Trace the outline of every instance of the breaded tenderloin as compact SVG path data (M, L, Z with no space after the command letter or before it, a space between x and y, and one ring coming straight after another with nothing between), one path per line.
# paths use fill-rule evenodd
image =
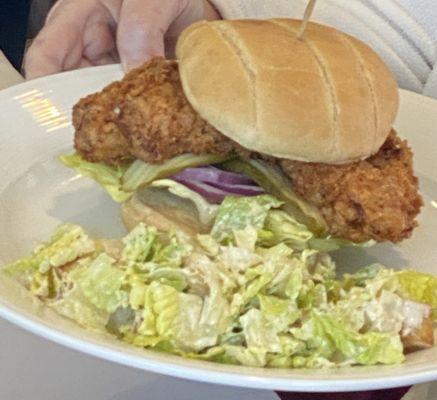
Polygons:
M155 58L147 64L147 67L134 70L127 75L122 84L123 91L121 95L119 105L120 109L119 124L130 143L130 153L137 158L153 163L160 163L168 159L183 153L206 154L229 154L234 147L231 141L221 134L196 113L184 95L179 76L177 62L165 60L161 58Z
M123 79L108 86L100 92L89 96L79 101L73 108L73 124L75 128L75 147L79 154L90 162L101 161L111 165L118 164L133 157L151 163L159 163L183 153L206 154L227 154L233 150L232 142L221 134L197 114L188 102L183 92L179 77L177 62L155 57L142 67L132 70Z
M73 125L75 129L75 147L78 153L85 159L92 162L96 162L101 161L110 165L116 165L133 158L130 154L130 144L128 140L122 132L118 124L117 104L123 84L120 82L114 82L102 91L88 96L80 100L73 108Z
M294 190L301 196L320 210L329 227L331 234L358 242L369 240L398 242L410 236L417 223L415 219L419 212L423 202L418 190L418 179L414 176L412 162L412 153L406 142L401 140L393 130L378 153L364 161L343 165L316 164L282 160L280 164L284 172L291 178Z

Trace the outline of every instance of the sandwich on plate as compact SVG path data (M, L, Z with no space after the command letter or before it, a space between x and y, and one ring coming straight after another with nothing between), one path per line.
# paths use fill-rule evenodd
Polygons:
M123 220L130 233L121 240L94 239L80 227L69 224L60 226L50 241L36 248L32 256L7 266L5 271L21 282L50 307L88 328L109 332L134 345L189 357L241 365L299 368L317 368L348 365L392 364L402 362L407 352L433 346L437 308L437 278L410 270L392 270L376 264L338 278L329 252L344 246L369 246L377 242L399 242L412 235L422 203L412 165L412 151L392 128L399 102L397 84L384 62L365 43L329 27L309 22L304 38L298 37L301 20L259 20L199 22L185 30L177 43L177 60L155 58L100 91L79 101L73 108L76 153L61 156L62 163L97 181L121 207Z

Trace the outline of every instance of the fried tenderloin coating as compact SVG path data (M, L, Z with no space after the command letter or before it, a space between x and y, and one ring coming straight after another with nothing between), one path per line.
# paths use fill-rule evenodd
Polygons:
M422 205L422 199L418 192L418 181L413 172L412 163L412 153L406 142L401 140L393 130L377 154L360 162L343 165L314 164L284 160L280 161L281 168L292 180L294 189L297 193L319 209L324 217L332 234L341 237L346 237L355 242L365 241L371 238L377 241L387 241L398 242L410 236L417 223L415 219Z
M184 95L179 77L177 62L154 58L143 66L128 73L122 81L111 84L101 92L87 97L79 101L73 109L73 124L76 130L75 141L76 150L88 161L100 161L113 165L129 158L138 158L151 163L159 163L180 154L186 153L203 154L207 153L222 154L230 153L234 147L231 141L222 135L195 112Z
M160 163L177 155L189 152L196 154L214 153L226 155L236 151L246 155L258 156L241 150L236 143L221 134L198 115L188 102L183 92L178 72L177 62L156 58L129 73L122 81L113 83L100 92L80 100L73 109L73 123L76 130L75 139L76 150L86 159L93 162L100 161L114 166L135 157L151 163ZM357 242L369 240L398 242L410 236L417 223L415 219L422 205L422 199L418 192L418 182L412 167L412 153L407 144L392 131L387 140L378 153L364 161L342 165L317 164L278 159L274 160L291 179L294 190L307 201L317 207L325 218L331 234Z

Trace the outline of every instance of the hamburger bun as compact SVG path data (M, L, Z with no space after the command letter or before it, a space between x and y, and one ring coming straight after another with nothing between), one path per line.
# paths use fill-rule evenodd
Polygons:
M152 187L148 187L138 191L128 200L121 205L121 213L122 221L127 230L130 231L141 222L155 227L161 232L172 232L178 235L182 239L186 240L197 236L195 235L209 232L211 228L211 224L202 223L195 206L193 202L173 194L164 189Z
M190 103L199 114L223 134L247 149L282 158L310 162L341 164L367 158L377 152L389 134L398 109L398 88L395 80L388 68L375 52L362 42L333 28L314 23L308 24L303 40L296 38L302 21L287 19L268 20L238 20L199 22L186 29L179 38L176 51L184 91Z

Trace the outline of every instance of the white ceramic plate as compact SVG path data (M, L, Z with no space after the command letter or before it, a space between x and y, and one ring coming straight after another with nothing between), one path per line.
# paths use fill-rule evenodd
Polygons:
M65 73L25 83L0 93L0 265L28 254L35 244L48 237L56 225L65 221L80 223L94 234L104 236L120 236L123 232L117 207L98 186L89 180L77 177L73 172L61 166L57 160L58 155L72 150L73 131L70 122L70 108L80 97L100 89L106 84L122 76L119 66L107 66ZM68 347L122 364L169 375L201 381L256 388L296 391L344 391L374 389L407 385L437 379L437 347L410 355L404 365L396 366L360 367L320 371L261 369L224 365L186 359L131 347L109 337L86 331L41 306L15 284L4 279L0 280L0 315L23 328ZM420 217L420 226L411 239L400 246L382 245L365 251L353 249L337 256L341 270L347 265L362 266L377 260L391 267L411 266L420 270L436 273L437 250L435 244L437 233L437 195L437 162L434 157L437 144L437 101L403 91L400 114L396 125L401 135L408 138L415 151L416 170L420 180L426 206Z

